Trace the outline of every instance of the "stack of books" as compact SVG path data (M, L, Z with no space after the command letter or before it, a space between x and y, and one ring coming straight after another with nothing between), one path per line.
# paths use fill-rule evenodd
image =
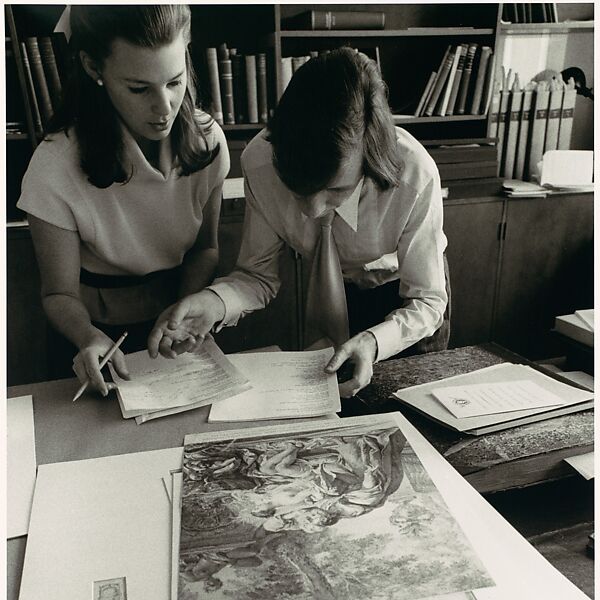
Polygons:
M488 46L472 43L463 43L455 46L449 44L436 72L432 71L414 113L415 117L430 116L475 115L486 115L489 107L492 93L491 86L494 70L494 55L492 49Z
M23 66L34 124L37 133L41 134L48 124L61 101L62 89L65 84L68 71L67 64L68 58L67 43L63 33L55 33L51 35L26 37L20 44Z
M511 70L503 76L503 82L494 86L490 110L491 116L487 135L498 138L499 158L499 175L505 178L531 181L538 172L538 164L546 151L553 150L566 150L570 148L576 97L575 81L571 77L567 83L555 78L550 81L529 82L522 87L517 73L511 81Z
M594 347L594 309L586 309L584 310L576 310L574 313L555 317L555 321L554 330L587 346Z
M458 180L465 180L495 178L497 170L497 150L494 138L467 138L465 139L439 140L422 141L425 147L437 164L442 184L451 184Z
M211 101L209 110L217 122L222 125L264 123L268 121L268 104L266 54L260 53L245 55L239 54L236 48L228 48L226 43L221 43L218 48L212 47L206 49Z

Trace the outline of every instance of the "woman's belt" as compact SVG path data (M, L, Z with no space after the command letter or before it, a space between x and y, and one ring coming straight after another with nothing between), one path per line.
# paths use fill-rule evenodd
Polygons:
M109 289L124 288L142 285L162 277L174 276L177 275L180 267L176 267L171 269L156 271L143 275L119 275L101 274L90 272L83 268L80 269L80 283L90 287L101 289Z

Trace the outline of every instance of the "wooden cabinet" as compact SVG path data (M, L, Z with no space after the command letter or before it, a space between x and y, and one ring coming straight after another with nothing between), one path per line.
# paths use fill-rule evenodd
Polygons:
M458 347L485 342L491 340L500 253L499 229L501 229L504 201L501 197L489 198L447 201L444 205L444 230L448 240L447 255L450 273L451 291L451 326L450 347Z
M531 358L541 358L559 354L559 348L550 333L555 316L570 313L574 310L593 307L593 194L555 196L546 198L508 199L497 305L493 339L508 348Z

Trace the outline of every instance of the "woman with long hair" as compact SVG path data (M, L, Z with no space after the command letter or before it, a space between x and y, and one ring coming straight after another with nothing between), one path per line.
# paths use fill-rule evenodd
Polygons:
M189 52L191 13L186 5L142 6L81 5L69 8L71 73L62 102L32 158L23 182L18 206L27 213L41 275L43 305L51 325L74 346L74 369L81 381L87 379L106 396L110 385L104 382L98 362L124 330L129 330L124 351L145 349L147 336L158 315L179 298L202 289L212 281L218 260L217 228L223 181L229 169L229 157L223 130L205 113L196 107L195 79ZM119 376L129 377L123 353L119 349L111 360Z

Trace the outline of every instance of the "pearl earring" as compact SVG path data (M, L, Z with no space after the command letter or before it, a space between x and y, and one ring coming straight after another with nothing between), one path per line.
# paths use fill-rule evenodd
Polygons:
M98 79L97 81L97 85L99 86L103 86L104 84L103 80L102 79Z

